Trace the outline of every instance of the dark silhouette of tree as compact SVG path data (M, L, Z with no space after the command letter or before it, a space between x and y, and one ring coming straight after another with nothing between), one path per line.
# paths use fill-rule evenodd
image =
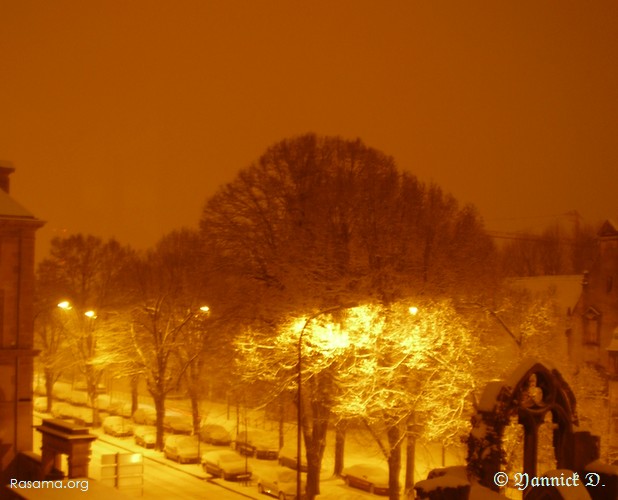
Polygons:
M165 414L165 403L167 395L180 387L180 382L185 373L202 355L201 344L192 354L187 350L190 337L197 335L201 315L206 313L200 309L205 303L201 279L200 250L195 234L187 230L179 230L171 233L160 240L154 250L148 251L134 268L134 277L137 291L136 304L132 312L133 321L131 335L134 357L155 404L157 434L156 449L163 449L163 425ZM189 353L188 357L182 356L183 352Z
M519 233L501 247L500 254L500 260L503 276L529 276L578 274L582 273L592 265L596 243L596 235L593 227L589 225L583 225L578 222L568 229L562 224L558 223L548 226L539 233L529 232Z
M239 173L236 179L223 187L208 201L202 214L201 227L212 248L244 287L247 281L260 290L262 305L272 302L284 309L296 306L302 310L368 297L387 302L411 293L465 293L492 278L494 257L492 242L484 233L480 219L472 207L459 207L455 200L435 185L425 186L412 175L398 172L393 159L357 140L348 141L335 137L320 137L310 134L280 142L269 148L259 160Z
M244 340L244 346L254 342L264 346L279 334L291 317L311 316L311 312L354 302L389 304L409 295L435 296L477 294L494 280L495 252L473 207L460 207L454 198L446 194L437 186L424 184L411 174L398 171L392 158L360 142L309 134L277 143L206 202L200 224L206 243L229 278L228 285L237 291L228 296L237 303L238 312L251 326L252 340ZM303 424L309 469L308 494L310 499L319 492L318 472L321 466L321 451L336 389L336 367L332 366L319 374L308 378ZM267 370L253 375L272 384L275 389L289 390L283 363L276 372L282 379L266 375ZM254 372L245 365L239 368L247 378ZM263 352L272 359L272 350Z
M94 236L78 234L63 238L54 238L51 243L50 256L40 263L38 274L38 290L41 320L54 317L56 323L39 324L41 334L49 337L54 329L60 328L65 332L64 345L70 355L71 362L68 366L81 374L86 385L89 400L93 410L93 421L96 426L99 421L97 391L104 372L110 361L109 355L97 346L102 335L113 335L118 325L113 315L125 307L130 297L129 285L126 278L133 254L130 249L113 240L104 241ZM62 301L67 301L63 311L51 311ZM54 363L47 359L47 365Z

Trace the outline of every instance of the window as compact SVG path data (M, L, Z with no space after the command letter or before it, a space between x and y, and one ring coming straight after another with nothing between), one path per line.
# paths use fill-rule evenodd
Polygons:
M583 317L583 340L584 344L596 345L600 345L600 337L601 315L599 311L592 307L588 308Z

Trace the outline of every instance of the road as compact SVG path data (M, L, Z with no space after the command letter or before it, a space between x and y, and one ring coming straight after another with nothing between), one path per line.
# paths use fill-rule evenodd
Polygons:
M101 480L101 456L108 454L135 452L143 452L144 458L143 489L139 487L126 488L121 490L127 495L152 500L174 499L201 500L207 499L236 500L243 498L257 498L257 493L253 487L238 485L231 485L241 491L229 489L214 482L208 481L198 465L190 464L178 466L166 460L154 451L136 447L132 445L131 440L103 436L93 442L89 474L92 479ZM41 434L35 430L34 452L39 452L41 444ZM40 424L40 419L35 418L35 425ZM63 470L67 470L66 464L63 464Z

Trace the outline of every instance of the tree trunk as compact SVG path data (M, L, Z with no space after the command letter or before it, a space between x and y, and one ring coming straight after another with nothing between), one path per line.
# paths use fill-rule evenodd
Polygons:
M278 406L279 414L278 430L279 436L279 449L283 448L284 444L284 431L285 413L285 409L283 399L283 394L279 398ZM298 458L299 463L300 465L300 456Z
M158 394L156 395L152 394L155 406L156 414L156 440L155 449L159 451L163 450L164 443L163 439L164 435L163 427L165 414L165 394Z
M399 500L399 487L400 489L399 477L401 466L401 432L398 425L394 425L389 428L387 433L388 437L390 452L388 457L389 479L389 500Z
M408 427L407 437L406 452L405 479L405 491L408 498L413 498L413 489L415 481L414 473L415 465L415 451L416 439L413 433L412 433Z
M46 412L50 414L52 410L53 398L53 392L54 380L52 371L45 369L44 372L45 381L46 401Z
M199 406L199 401L197 396L194 391L190 391L190 396L192 416L193 428L194 435L199 436L200 419Z
M303 423L302 428L305 440L306 453L307 457L307 476L306 495L307 500L314 500L316 496L320 494L320 474L323 454L325 447L328 424L329 408L317 402L306 406L311 406L311 416L305 414L309 412L304 412L302 420ZM300 456L297 461L300 468L302 461Z
M131 386L131 416L135 413L139 407L139 391L138 393L139 385L139 375L132 375L130 382Z
M342 420L336 423L335 430L335 454L334 473L336 476L340 476L342 472L344 464L345 441L347 426L347 421Z

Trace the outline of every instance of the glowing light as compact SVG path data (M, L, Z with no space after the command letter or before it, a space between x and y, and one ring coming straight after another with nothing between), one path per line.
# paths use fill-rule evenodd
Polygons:
M58 307L65 310L70 310L72 307L69 301L63 301L59 303L58 302L57 307Z
M199 307L200 311L205 312L209 312L210 310L210 308L208 306L204 305L204 306Z
M304 319L300 319L296 321L295 321L292 328L293 328L293 331L298 334L304 329L306 322L306 320Z
M96 314L93 310L89 310L85 312L84 315L90 318L96 318Z
M416 315L418 312L418 308L414 306L411 307L410 306L408 310L411 315Z

